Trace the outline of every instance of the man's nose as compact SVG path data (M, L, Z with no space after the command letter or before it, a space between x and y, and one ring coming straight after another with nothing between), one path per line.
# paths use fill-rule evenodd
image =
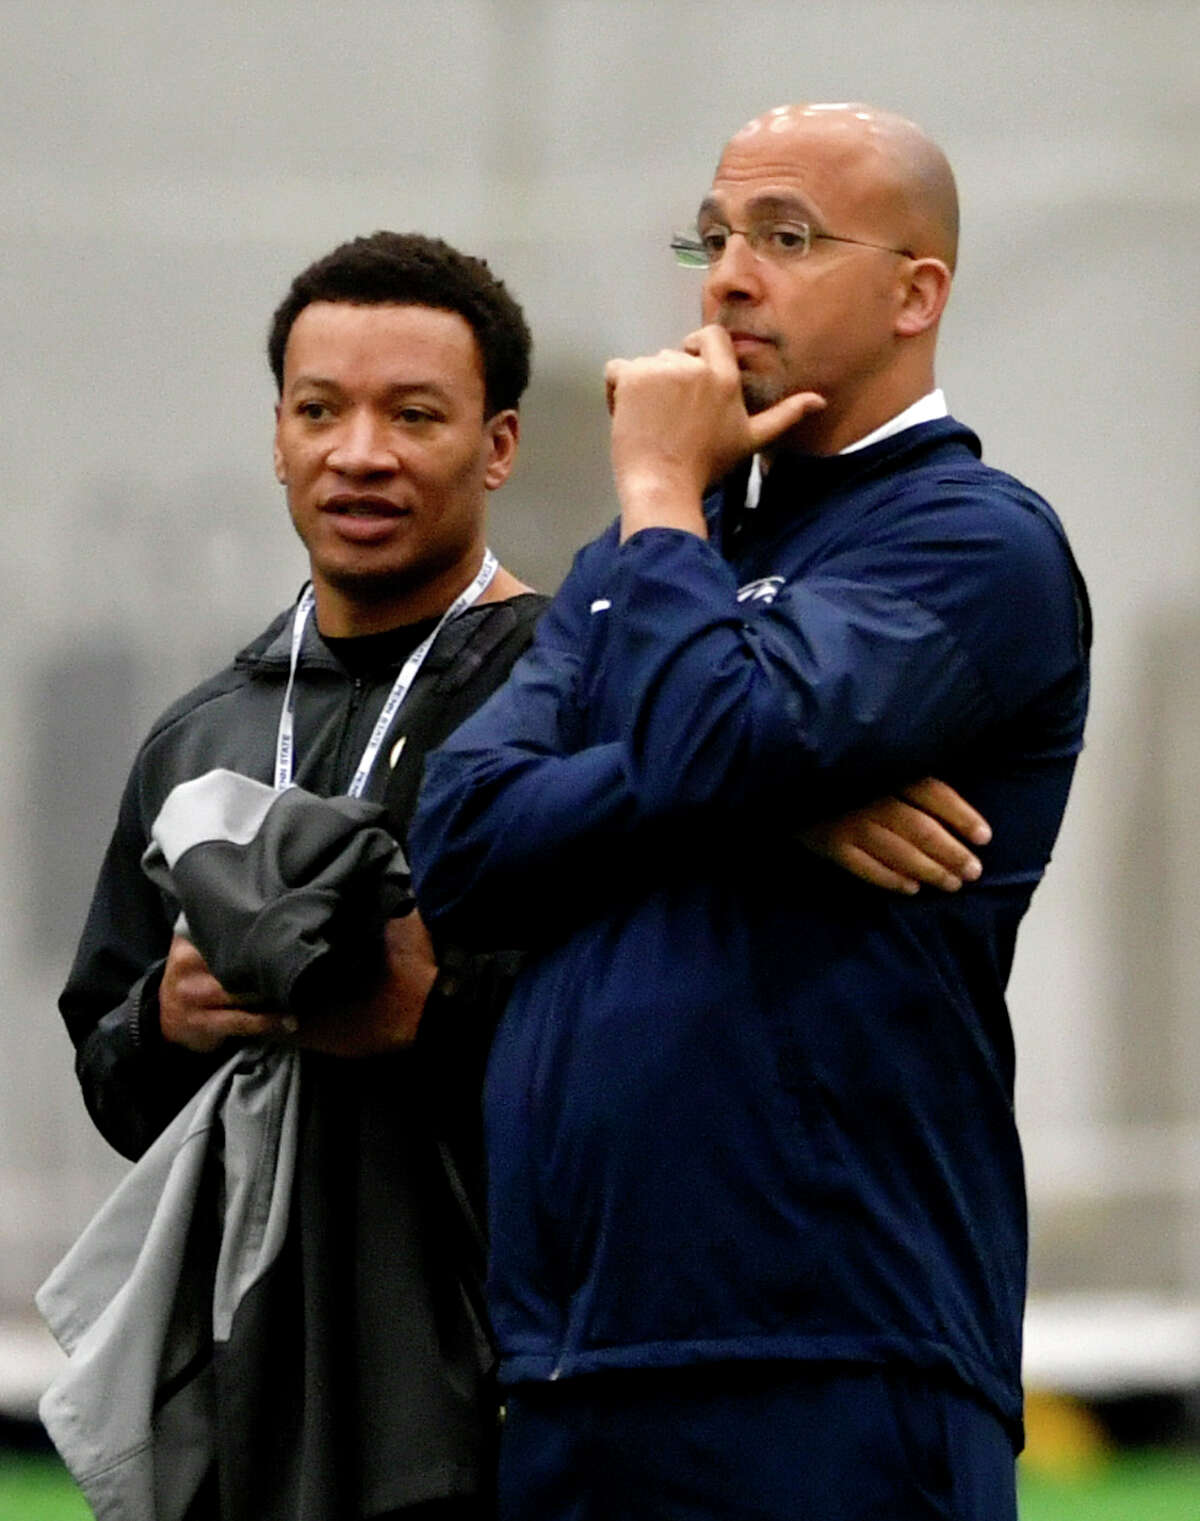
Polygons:
M743 233L731 230L721 253L710 267L705 279L705 294L713 304L718 305L730 300L758 300L762 293L762 264Z
M396 469L397 457L390 431L385 419L364 410L355 412L345 418L327 458L331 468L347 474L373 474Z

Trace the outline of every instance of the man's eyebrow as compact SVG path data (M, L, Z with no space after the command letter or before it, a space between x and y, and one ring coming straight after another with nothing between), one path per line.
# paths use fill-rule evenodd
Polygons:
M450 393L444 385L434 379L415 379L395 382L386 387L384 394L391 399L417 394L429 396L442 401L450 400Z
M383 395L390 400L416 393L427 395L442 400L449 400L449 391L435 379L415 379L393 382L384 388ZM289 388L305 388L327 391L340 394L343 388L338 380L313 372L301 372L290 381Z
M760 219L765 216L779 216L808 221L816 218L815 209L802 197L797 195L774 193L765 193L752 197L745 205L745 211L752 217ZM727 214L716 197L709 195L701 201L697 214L697 222L706 218L723 222Z
M334 379L316 372L302 371L286 381L285 389L290 391L302 388L327 392L340 393L341 388L338 382Z

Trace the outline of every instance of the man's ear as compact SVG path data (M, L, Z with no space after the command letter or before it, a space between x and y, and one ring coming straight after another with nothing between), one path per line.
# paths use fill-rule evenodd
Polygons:
M507 481L516 460L520 435L520 425L519 414L516 409L503 409L484 421L490 449L484 480L487 490L495 490Z
M284 461L279 438L281 414L281 402L277 402L274 409L275 421L275 429L273 451L274 472L277 480L280 484L286 484L286 477Z
M936 325L948 300L952 278L949 268L942 260L929 257L913 260L906 274L902 303L896 317L895 330L900 337L915 337Z

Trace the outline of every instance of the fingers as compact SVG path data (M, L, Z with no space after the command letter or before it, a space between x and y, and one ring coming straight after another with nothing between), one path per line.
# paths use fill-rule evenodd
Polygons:
M296 1030L295 1018L275 1011L252 1011L239 1007L236 1000L211 973L200 951L187 938L175 935L170 946L159 991L159 1019L164 1040L196 1052L211 1053L230 1039L283 1038Z
M688 335L684 342L686 352L697 356L722 378L739 386L737 358L728 330L716 324L709 324Z
M881 864L917 884L929 885L948 892L958 891L964 882L976 881L982 873L981 863L962 842L927 815L894 798L885 818L864 818L861 823L859 837L855 842Z
M802 418L825 408L826 400L818 392L804 391L788 395L769 408L748 418L748 430L754 453L763 449L797 424ZM720 325L710 324L686 336L682 346L684 352L702 358L717 375L740 388L740 374L736 354L728 331Z
M177 936L170 949L159 995L160 1023L165 1040L198 1053L211 1053L233 1040L277 1040L334 1055L360 1056L398 1049L412 1043L430 990L437 975L430 936L416 911L386 922L383 939L383 963L378 984L369 995L355 1003L301 1019L276 1010L247 1010L213 977L199 951L187 940Z
M208 974L207 964L202 954L192 941L183 935L175 934L172 938L167 957L167 969L177 976Z
M612 415L611 448L614 476L622 509L622 538L655 526L681 529L705 537L707 530L699 504L705 492L735 466L826 403L812 391L789 396L753 417L746 410L738 358L728 331L712 323L688 335L680 348L664 349L654 356L610 360L605 370L606 400Z
M604 371L607 397L614 398L619 386L624 382L641 377L649 377L672 372L691 374L701 373L703 367L714 368L704 356L678 348L664 348L654 354L629 358L614 358L607 361Z
M606 407L616 426L628 421L631 406L636 407L640 397L643 407L648 397L652 399L656 388L678 384L686 372L702 373L702 367L693 355L672 349L659 351L656 355L629 359L617 358L607 361L604 372ZM618 418L618 405L622 411Z
M825 858L870 886L909 895L916 893L921 885L916 878L894 868L874 853L879 847L870 843L866 830L867 821L864 816L856 814L832 821L825 821L806 827L798 837L810 851Z
M916 878L889 867L866 850L856 845L846 842L827 853L834 862L869 885L889 891L906 895L914 895L919 891L921 884Z
M422 962L436 969L432 940L418 910L413 910L404 916L387 920L384 926L384 949L386 958L405 959Z
M978 845L988 845L992 836L991 828L981 814L947 783L930 776L902 790L901 796L921 810L939 820L961 836Z
M299 1029L299 1022L295 1016L273 1011L252 1011L236 1008L208 1010L204 1017L204 1027L211 1036L215 1036L218 1044L229 1039L282 1039L296 1034Z
M899 798L884 798L841 818L811 826L800 835L807 847L873 886L908 893L917 892L922 885L952 893L980 877L983 866L966 845L931 815Z
M198 1053L212 1053L232 1039L285 1039L297 1033L298 1023L293 1016L271 1011L250 1011L227 1004L217 1005L189 1001L185 998L166 996L160 991L160 1024L164 1039L170 1043Z
M698 360L726 383L739 387L737 359L729 336L724 328L710 324L687 335L678 347L661 349L655 354L632 359L615 357L605 365L606 402L611 415L614 407L616 390L623 379L651 368L660 369L664 366L681 365L690 367L689 361Z
M163 975L162 987L170 994L177 995L190 1003L212 1006L231 1005L233 1001L210 971L201 953L187 937L176 935L171 942Z

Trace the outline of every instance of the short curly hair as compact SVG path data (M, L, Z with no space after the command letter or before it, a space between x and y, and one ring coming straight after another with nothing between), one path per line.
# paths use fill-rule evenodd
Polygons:
M292 326L305 305L320 301L365 305L417 305L460 313L474 331L483 366L486 416L518 406L530 376L532 340L522 309L483 259L464 254L442 240L415 233L402 234L383 230L346 242L305 269L294 280L272 319L266 351L277 386L282 393L285 350Z

